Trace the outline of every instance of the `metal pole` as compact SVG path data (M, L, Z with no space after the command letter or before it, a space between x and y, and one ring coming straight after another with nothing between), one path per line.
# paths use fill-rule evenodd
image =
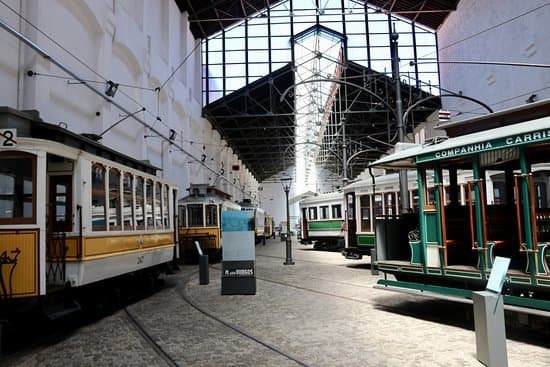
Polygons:
M287 185L285 185L284 189L286 196L286 204L287 224L286 245L286 260L283 265L294 265L294 261L292 259L291 247L290 226L289 202L289 195L290 187Z
M399 36L394 27L394 29L391 35L392 61L393 71L393 76L395 80L396 106L396 114L398 134L398 138L399 142L404 142L405 128L403 121L403 111L401 93L401 86L399 68L398 45L397 40ZM401 203L401 208L400 213L406 213L410 207L409 202L407 172L404 170L399 170L400 195Z

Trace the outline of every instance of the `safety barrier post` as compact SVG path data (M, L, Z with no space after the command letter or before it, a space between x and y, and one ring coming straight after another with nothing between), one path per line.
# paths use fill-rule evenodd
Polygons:
M209 262L208 255L204 255L200 246L199 241L194 241L196 247L199 255L199 284L201 285L205 285L209 284Z
M372 248L370 251L371 263L371 275L377 275L379 274L377 266L377 252L376 248Z

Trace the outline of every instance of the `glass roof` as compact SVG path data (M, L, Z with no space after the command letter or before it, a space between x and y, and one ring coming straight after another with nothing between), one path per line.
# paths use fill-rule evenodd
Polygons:
M347 157L341 150L348 149L347 156L363 151L379 151L381 147L370 148L361 141L347 142L342 135L342 123L350 112L366 115L385 106L395 115L391 108L395 101L389 81L392 75L392 54L390 46L390 34L397 31L399 37L399 68L401 81L416 89L407 88L409 100L417 97L417 90L438 94L438 78L436 36L434 32L393 15L383 13L361 1L351 0L290 0L279 2L238 23L203 40L202 45L203 75L203 103L206 109L224 99L234 99L233 95L239 93L256 104L268 99L265 116L275 113L273 98L253 94L251 86L265 80L271 84L271 75L291 65L294 83L290 91L277 91L286 102L290 96L293 120L290 126L285 123L285 129L292 132L292 138L282 143L275 139L272 144L284 144L277 151L283 155L294 154L296 181L301 186L298 191L317 191L319 176L328 176L319 172L323 163L342 165ZM394 135L390 126L394 118L386 113L379 116L384 120L374 123L368 119L373 128L379 125L373 132L371 139L379 139L377 135L386 134L389 146ZM250 102L246 102L242 109L228 108L233 114L233 130L245 125L237 122L238 117L246 117ZM348 173L339 169L332 169L336 181L350 178ZM246 124L256 123L265 129L267 122L255 120ZM246 137L227 142L234 145L236 141L251 143ZM365 101L365 92L376 98ZM358 75L358 67L364 68L363 75ZM236 153L244 150L234 146ZM353 73L348 67L355 64ZM259 171L252 166L251 172Z

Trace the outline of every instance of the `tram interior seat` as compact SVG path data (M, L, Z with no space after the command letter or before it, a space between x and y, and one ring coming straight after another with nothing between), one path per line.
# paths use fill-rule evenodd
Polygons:
M446 235L447 265L461 265L476 266L477 260L477 254L471 250L470 219L469 208L465 206L449 205L445 207Z
M379 260L395 260L408 261L411 257L411 253L408 236L409 231L418 227L418 214L405 214L400 216L378 216L376 219L376 241L377 255Z
M493 254L493 261L495 256L506 257L511 259L510 268L515 269L525 269L526 261L525 255L519 252L519 241L517 231L517 222L516 218L515 207L511 206L495 205L488 205L486 208L486 226L487 232L486 236L487 242L494 242Z

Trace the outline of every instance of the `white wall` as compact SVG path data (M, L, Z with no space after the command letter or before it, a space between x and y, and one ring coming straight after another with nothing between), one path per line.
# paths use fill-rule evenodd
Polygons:
M545 0L518 1L514 0L461 0L456 11L450 15L438 32L439 61L490 61L514 63L550 64L550 48L547 43L550 38L550 4ZM537 100L550 98L550 69L544 68L508 66L440 64L441 84L446 89L478 99L489 105L495 111L523 104L530 95L537 94ZM444 107L452 111L471 112L477 114L487 112L482 107L462 99L443 98ZM454 120L475 116L465 113L452 119Z
M5 0L6 6L0 3L0 20L14 28L95 88L103 91L105 79L121 84L113 100L128 111L135 112L145 106L146 110L135 115L166 137L172 128L177 134L174 142L198 160L205 153L204 163L199 162L159 137L134 119L128 118L105 133L101 142L137 159L149 161L163 170L158 174L169 179L180 186L180 196L186 195L190 183L215 183L223 163L227 179L231 182L230 169L232 164L240 164L242 168L238 173L238 182L246 187L246 191L257 195L257 182L229 148L222 149L226 144L201 115L201 68L200 47L189 30L187 15L181 13L173 0L154 1L144 0ZM37 109L44 121L57 124L63 121L72 132L100 134L124 117L124 113L114 105L76 81L51 62L45 59L5 30L0 27L0 105L21 109ZM218 178L218 186L234 195L234 200L242 200L243 194L240 188ZM168 79L188 55L191 55L174 76ZM29 70L44 75L26 76ZM30 23L24 22L16 13L27 19ZM162 85L160 92L154 90Z

